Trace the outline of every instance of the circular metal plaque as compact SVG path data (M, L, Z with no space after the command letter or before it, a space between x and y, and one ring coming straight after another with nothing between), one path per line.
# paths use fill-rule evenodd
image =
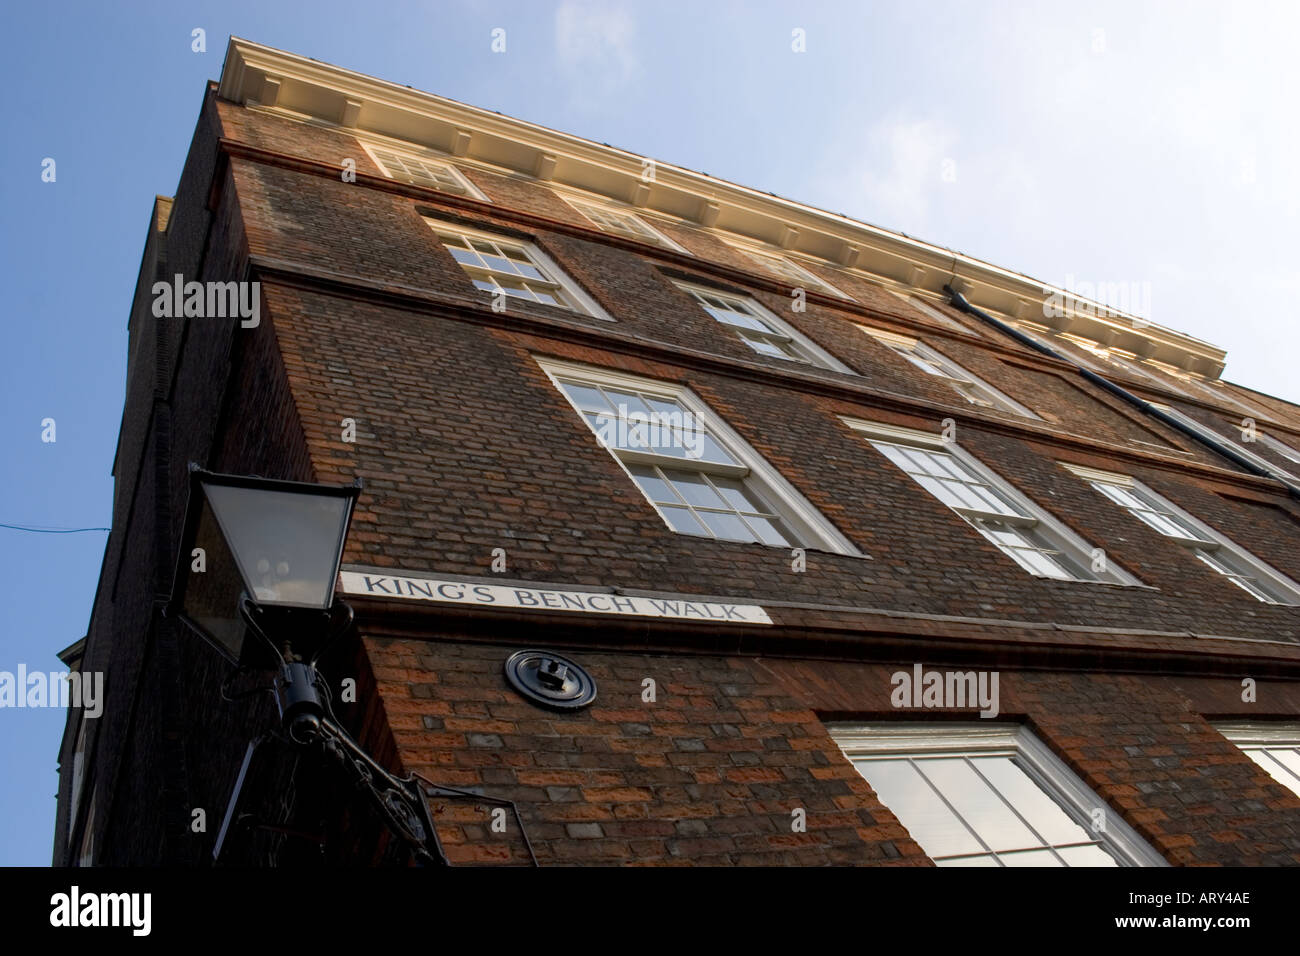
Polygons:
M579 665L567 658L549 651L531 649L516 652L507 659L504 669L507 680L523 697L540 706L565 711L581 709L592 703L596 697L596 687L593 678Z

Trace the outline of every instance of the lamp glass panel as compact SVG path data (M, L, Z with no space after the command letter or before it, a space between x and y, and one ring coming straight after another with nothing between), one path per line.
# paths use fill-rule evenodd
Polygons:
M248 593L259 605L328 608L332 602L341 547L350 514L350 499L346 497L220 485L205 483L203 489L238 565Z
M203 501L191 549L182 555L184 596L181 611L192 625L233 663L240 661L245 637L245 625L238 612L238 598L244 587L232 555L208 503ZM201 565L195 565L200 559L195 551L201 552Z

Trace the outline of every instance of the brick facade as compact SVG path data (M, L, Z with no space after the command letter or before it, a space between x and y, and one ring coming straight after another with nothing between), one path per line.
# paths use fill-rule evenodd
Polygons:
M1300 608L1258 603L1059 466L1060 461L1131 474L1290 577L1300 579L1300 502L1086 381L1076 370L941 304L954 330L860 275L829 263L811 268L855 301L809 291L806 311L792 311L788 289L706 228L646 215L691 256L603 234L543 183L466 163L462 170L491 204L386 179L348 130L311 125L222 99L208 88L180 187L153 223L132 315L132 355L117 463L114 518L82 666L107 671L108 709L89 739L94 819L68 820L69 783L62 784L55 863L75 862L85 828L92 829L97 863L200 863L207 859L247 740L273 717L270 704L221 701L219 660L157 614L178 548L188 460L219 471L334 483L365 479L343 559L346 567L715 597L767 606L773 626L708 625L357 599L358 625L330 675L358 679L359 700L340 711L362 742L393 769L515 803L539 863L930 865L931 861L829 737L827 721L937 718L890 706L890 674L913 665L995 668L1002 676L1001 720L1021 722L1172 865L1300 864L1300 801L1212 728L1210 719L1300 720ZM813 550L798 572L788 550L673 533L537 365L540 355L687 385L862 552L863 557ZM952 418L962 447L1143 583L1142 588L1031 577L876 452L840 415L935 432ZM615 320L517 300L495 313L429 229L425 216L534 242ZM854 376L758 356L673 284L686 278L751 296L852 369ZM598 702L574 715L546 712L522 700L502 679L503 659L526 646L556 647L585 665L599 684ZM261 282L262 325L152 319L148 288L170 275ZM944 383L923 377L856 324L917 337L1039 414L1039 422L965 404ZM453 864L526 862L513 821L503 835L487 825L489 806L472 798L434 800L439 836ZM383 834L362 806L325 802L331 860L386 860ZM1124 386L1232 434L1240 411L1118 375ZM1300 409L1240 388L1236 393L1274 413L1278 438L1300 445ZM1259 681L1257 704L1240 699L1245 677ZM188 828L194 807L207 811L206 833ZM76 735L75 715L61 753L66 768ZM493 549L504 549L507 570L493 574ZM807 812L806 832L791 831L794 810ZM356 162L356 183L339 175L345 159ZM356 421L356 442L342 440L346 418Z

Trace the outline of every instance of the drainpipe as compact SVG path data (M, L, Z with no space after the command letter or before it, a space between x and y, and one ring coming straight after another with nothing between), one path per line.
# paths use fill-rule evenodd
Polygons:
M968 302L960 292L947 283L943 290L950 296L950 304L962 312L975 317L1006 335L1036 351L1069 364L1087 380L1166 425L1191 438L1254 475L1280 481L1294 498L1300 499L1300 487L1285 477L1246 458L1224 440L1213 438L1189 427L1174 417L1063 354L1027 335Z

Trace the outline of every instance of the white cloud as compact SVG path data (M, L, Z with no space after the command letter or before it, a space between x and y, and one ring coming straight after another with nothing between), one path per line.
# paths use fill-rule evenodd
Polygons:
M555 51L561 73L571 82L571 96L576 104L590 106L622 92L641 71L635 48L636 23L628 9L607 3L597 3L592 0L565 0L557 8L555 18Z

